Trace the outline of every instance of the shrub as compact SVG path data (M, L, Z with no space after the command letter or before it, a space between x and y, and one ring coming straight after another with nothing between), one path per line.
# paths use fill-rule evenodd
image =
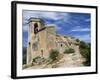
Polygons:
M23 64L26 64L26 58L27 48L25 47L23 47Z
M53 59L51 60L56 60L59 54L59 51L57 50L52 49L50 52L49 58Z
M78 42L73 44L78 45L81 43Z
M86 61L82 63L86 66L90 66L91 64L91 51L90 44L84 43L86 42L81 41L80 44L80 53L86 60Z
M68 36L64 36L64 38L68 38Z
M75 43L73 44L78 45L80 44L80 40L78 39L77 38Z
M76 51L74 49L70 48L66 49L65 49L64 53L70 54L68 53L74 53Z
M79 42L81 40L77 39L76 38L76 42Z
M38 56L34 58L33 59L32 64L35 64L33 63L38 64L40 64L38 65L45 63L45 61L46 59L39 56Z
M89 48L89 45L83 41L80 41L80 48L87 49L85 48Z
M36 62L37 58L38 59L42 57L38 56L34 58L33 57L33 62Z

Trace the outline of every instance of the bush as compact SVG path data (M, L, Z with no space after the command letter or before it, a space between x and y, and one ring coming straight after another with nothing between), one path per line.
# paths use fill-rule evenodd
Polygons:
M40 64L38 65L45 63L45 58L43 58L39 56L38 56L34 58L33 59L32 64Z
M23 48L23 61L22 61L24 66L25 63L26 65L26 56L27 50L26 49L28 48L24 47Z
M89 48L89 45L83 41L80 41L80 48L87 49L85 48Z
M90 66L91 64L91 51L90 44L84 43L86 42L81 41L80 44L80 53L86 60L86 61L82 63L86 66Z
M53 59L51 60L56 60L59 54L59 51L57 50L52 49L50 52L49 58Z
M87 49L81 49L80 52L85 59L87 57L88 51Z
M78 39L76 39L76 42L80 42L80 40Z
M77 38L75 43L73 44L78 45L80 44L80 40L78 39Z
M66 49L65 49L64 53L70 54L68 53L74 53L76 51L74 49L70 48Z
M64 36L64 38L68 38L68 36Z
M79 45L81 43L74 43L75 45Z
M36 60L41 58L42 57L38 56L34 58L33 57L33 62L36 62Z

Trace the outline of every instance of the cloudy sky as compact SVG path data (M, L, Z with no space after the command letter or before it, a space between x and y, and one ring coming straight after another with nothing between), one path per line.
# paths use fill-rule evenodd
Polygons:
M86 13L77 13L61 12L54 12L38 11L33 11L23 10L23 14L22 18L23 22L22 20L23 24L22 22L23 30L23 46L26 46L27 42L28 34L28 20L30 17L34 17L43 19L43 20L45 23L45 25L54 25L56 29L57 34L65 35L74 37L79 38L79 39L84 41L86 42L90 42L90 31L91 23L90 18L91 18L90 14Z

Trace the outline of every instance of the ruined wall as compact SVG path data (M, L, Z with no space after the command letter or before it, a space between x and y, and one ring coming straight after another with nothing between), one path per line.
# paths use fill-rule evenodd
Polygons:
M41 23L40 19L36 19L32 18L33 19L30 19L28 30L28 37L27 50L27 64L28 64L32 63L32 59L35 57L40 55L40 45L41 45L39 41L40 39L40 34L36 33L35 32L34 28L36 24L37 30L38 30L42 28L43 26Z
M55 27L53 26L45 26L44 23L42 23L40 19L33 18L31 19L30 19L28 31L28 36L27 51L27 64L32 63L33 58L37 57L38 56L42 57L47 58L49 57L49 53L51 49L56 49L61 53L63 54L66 48L71 48L69 47L74 48L77 46L73 44L77 42L76 41L70 37L65 38L65 37L61 35L57 35L55 29ZM34 27L36 27L36 31L35 32Z
M47 27L46 28L46 39L48 52L49 53L51 49L56 49L56 42L55 44L56 40L56 36L55 27L53 26L49 26Z

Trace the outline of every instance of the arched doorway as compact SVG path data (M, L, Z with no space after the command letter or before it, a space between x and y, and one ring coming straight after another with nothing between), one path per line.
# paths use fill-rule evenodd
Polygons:
M37 34L38 32L38 23L34 23L34 34Z
M43 49L41 49L41 54L43 58Z

